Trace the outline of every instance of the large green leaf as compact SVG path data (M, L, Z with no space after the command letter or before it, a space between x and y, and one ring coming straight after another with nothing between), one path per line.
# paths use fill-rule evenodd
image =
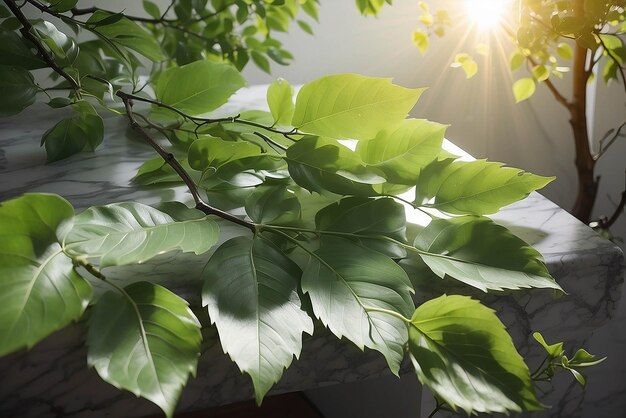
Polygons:
M0 65L0 88L2 92L2 100L0 100L0 116L8 116L16 114L20 112L34 103L38 89L30 72L22 68Z
M225 103L231 95L245 85L245 80L237 70L231 65L204 60L195 62L179 67L170 68L159 77L156 88L156 95L160 101L176 108L190 115L197 115L212 111Z
M74 213L72 206L62 198L54 195L36 194L27 194L21 197L0 204L0 319L0 356L4 355L24 347L29 348L53 332L80 318L91 298L91 285L75 271L71 259L64 254L57 238L57 233L63 222L71 220Z
M406 255L405 250L398 245L380 238L388 237L394 240L402 242L406 242L406 220L404 207L390 198L373 199L356 197L346 197L321 209L315 216L317 230L341 232L359 235L372 236L372 239L362 238L358 239L364 246L384 253L390 256L401 258Z
M390 258L378 252L360 246L348 240L339 238L328 239L324 238L321 246L311 257L302 277L302 290L309 294L315 315L339 338L346 337L361 349L367 347L381 352L387 361L392 372L397 374L404 354L404 344L407 339L407 331L405 323L401 319L385 313L371 311L367 308L381 308L397 312L407 317L413 312L414 306L411 296L412 288L406 273Z
M468 162L459 161L449 164L444 163L439 165L438 169L429 173L429 178L425 180L419 179L416 203L435 208L444 212L455 214L466 214L481 215L495 213L501 208L524 198L531 192L543 187L552 181L555 177L545 177L532 174L516 168L504 167L502 163L479 160ZM423 203L433 197L434 203Z
M303 86L297 96L292 125L305 132L334 138L367 139L374 138L379 131L399 124L416 103L424 89L408 89L391 83L391 79L381 78L372 78L354 74L341 74L323 77Z
M271 386L279 380L284 370L301 351L303 331L312 334L313 326L311 319L301 308L297 289L301 271L297 265L283 254L268 240L258 237L252 240L246 237L236 237L224 243L212 256L203 273L204 285L202 297L203 304L207 306L211 321L217 326L223 350L234 360L242 371L250 375L254 385L256 399L259 404Z
M267 102L275 123L279 125L290 125L294 113L293 94L293 88L286 80L279 78L270 84L267 93Z
M321 192L325 190L339 194L369 196L377 194L371 185L384 183L385 180L374 171L366 167L355 153L335 140L321 137L305 137L287 149L285 158L288 164L290 174L295 182L301 186L313 192Z
M246 213L254 222L262 224L280 224L294 222L300 219L301 213L301 205L296 194L287 188L287 186L278 184L280 185L260 185L246 198L245 205Z
M167 251L178 250L200 254L209 250L218 241L219 229L215 221L206 217L180 222L176 222L172 217L149 206L138 203L126 202L89 208L75 218L74 225L64 241L67 250L73 253L90 257L101 257L100 267L140 263Z
M441 152L441 147L445 131L447 126L421 119L406 119L398 127L382 131L373 139L369 141L359 141L356 150L366 164L373 166L381 170L390 183L414 185L420 173L421 169L434 160Z
M420 381L456 410L460 408L470 414L474 412L517 412L543 409L535 397L529 371L522 358L517 352L508 333L493 311L468 297L444 295L418 306L411 320L409 330L409 345L410 357Z
M190 374L195 374L200 351L201 338L200 323L189 308L185 300L161 286L146 282L138 282L128 286L121 292L106 292L93 309L88 325L87 344L88 349L87 358L88 364L93 367L104 380L120 389L124 389L155 403L164 411L167 417L172 417L177 402Z
M228 141L218 138L208 137L200 139L194 141L188 151L188 158L189 164L194 170L215 172L222 166L232 161L252 156L256 156L261 153L261 149L252 143L240 141Z
M135 51L153 61L162 61L165 57L155 36L132 21L125 17L119 14L114 14L100 10L98 10L91 15L87 22L87 27L94 32L106 38L115 44Z
M504 228L485 217L464 216L455 218L434 220L416 236L414 246L425 253L419 254L425 263L440 277L447 275L484 291L493 290L529 288L531 287L561 289L550 275L542 260L542 256L536 250Z
M34 21L33 28L34 34L40 38L42 42L53 54L57 65L64 67L73 65L79 54L79 48L72 37L68 36L57 28L55 25L50 22L41 20Z

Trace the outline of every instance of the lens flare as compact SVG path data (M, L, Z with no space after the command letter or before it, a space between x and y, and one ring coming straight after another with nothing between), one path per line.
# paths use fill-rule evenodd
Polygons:
M510 0L465 0L465 5L469 19L481 30L488 30L493 29L501 23L509 5L511 4Z

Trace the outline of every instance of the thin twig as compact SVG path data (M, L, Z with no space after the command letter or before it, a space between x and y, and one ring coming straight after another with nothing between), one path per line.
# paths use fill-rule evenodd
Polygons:
M598 224L598 227L602 229L609 229L619 218L623 213L626 206L626 189L622 192L620 201L612 215L607 219L601 219Z
M53 58L45 48L38 37L32 32L33 27L14 0L4 0L5 3L22 25L21 32L25 39L27 39L34 45L42 59L46 62L51 69L69 82L73 90L80 96L79 91L80 87L78 82L58 65Z
M211 206L204 202L200 196L198 188L194 181L173 155L161 147L143 128L137 121L132 110L133 102L132 96L121 91L117 91L116 95L121 98L125 106L128 118L133 129L162 157L167 164L171 166L180 177L186 185L195 202L195 207L208 215L214 215L249 229L252 233L256 233L256 227L254 223L239 218L227 212Z
M621 130L626 126L626 121L624 121L617 129L605 147L603 144L609 136L606 136L599 141L599 148L600 148L598 153L594 158L597 160L603 156L610 147L616 140L621 134Z

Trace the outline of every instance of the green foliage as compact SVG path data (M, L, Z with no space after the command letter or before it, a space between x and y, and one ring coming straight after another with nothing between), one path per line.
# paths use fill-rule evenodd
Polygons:
M87 361L105 381L119 388L130 391L157 404L165 413L168 418L173 416L174 409L189 375L195 373L200 352L201 335L199 322L183 299L161 286L143 281L132 284L117 292L109 292L102 296L93 310L88 323L87 345L88 349Z
M72 206L59 196L39 194L28 194L21 197L4 202L0 206L0 318L0 355L5 355L24 347L29 348L53 332L66 326L71 322L80 318L91 298L91 285L76 272L71 259L64 255L59 236L62 232L64 222L70 221L74 214Z
M216 324L223 349L238 365L241 371L249 374L254 384L256 400L259 405L266 393L280 378L284 369L290 365L294 355L298 357L302 346L302 332L313 334L313 324L311 319L300 307L300 299L298 295L298 282L302 273L299 267L269 241L261 237L250 239L246 237L236 237L222 244L211 258L203 273L204 286L202 294L203 304L207 306L212 323Z
M426 302L416 309L409 325L409 351L411 360L421 381L456 410L457 406L469 414L476 412L514 412L538 410L542 408L535 396L529 370L516 350L504 326L491 309L482 306L478 301L462 296L443 296Z
M222 348L252 381L258 404L302 350L303 333L312 334L315 317L338 337L380 352L396 375L407 349L421 381L453 407L471 411L514 411L538 409L527 369L493 312L472 300L458 296L441 296L415 308L411 280L399 261L418 262L440 277L448 276L485 291L527 288L560 288L549 275L539 253L502 226L484 217L546 185L550 179L487 161L461 162L441 148L446 126L421 119L405 119L424 90L397 86L388 79L345 74L322 77L301 87L294 104L292 86L282 78L271 84L267 96L270 112L250 111L218 118L208 117L246 83L239 71L251 60L268 72L270 60L283 65L291 56L271 34L286 31L300 9L315 21L318 17L316 0L263 1L259 0L175 1L165 11L149 0L142 2L146 16L133 16L109 10L74 9L75 0L40 3L44 18L58 17L79 35L89 31L94 38L83 42L44 19L29 21L14 1L8 0L0 15L9 23L0 34L0 74L4 96L0 113L9 116L29 107L44 90L49 106L70 112L43 135L49 162L96 149L104 138L103 110L125 115L138 139L148 143L160 156L143 162L134 179L135 186L185 184L196 204L195 210L178 203L164 203L159 210L134 201L91 207L76 216L70 204L58 196L32 193L0 204L0 356L30 346L82 316L89 302L93 304L88 323L88 361L106 382L154 402L170 417L190 374L195 374L201 343L200 323L182 298L144 278L133 278L134 285L108 279L103 268L143 263L165 252L180 251L205 254L219 242L223 242L207 259L202 276L202 301L220 337ZM448 14L421 5L421 21L439 34L450 24ZM581 379L579 369L598 362L580 349L571 359L559 357L560 364ZM405 212L416 209L428 211L434 219L426 226L412 225L409 241ZM51 73L52 88L37 87L30 71L44 68ZM388 0L358 1L356 6L365 14L377 13ZM217 220L242 227L226 243ZM81 275L111 289L100 298L92 301L90 282ZM600 38L615 52L623 48L612 38ZM459 63L471 70L471 57L459 57ZM414 199L397 197L400 192L415 193Z

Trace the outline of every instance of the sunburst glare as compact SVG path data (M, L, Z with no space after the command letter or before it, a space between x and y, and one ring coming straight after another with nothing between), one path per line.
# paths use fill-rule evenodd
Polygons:
M480 30L491 30L498 26L503 20L504 16L511 4L511 0L465 0L465 7L469 18Z

